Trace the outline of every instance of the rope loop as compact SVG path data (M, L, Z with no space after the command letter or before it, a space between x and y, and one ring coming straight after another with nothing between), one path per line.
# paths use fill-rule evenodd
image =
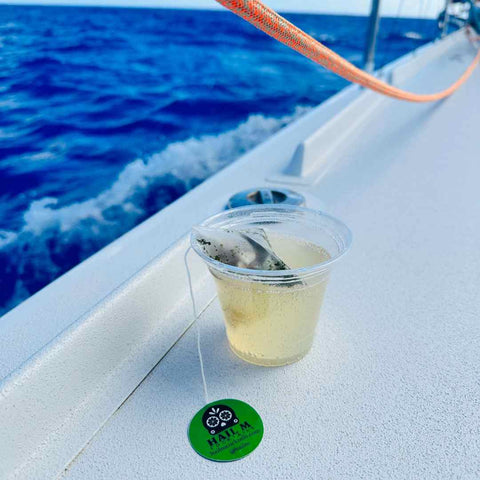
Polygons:
M398 99L417 103L436 101L444 98L455 92L470 77L480 60L480 48L471 63L461 76L449 87L441 92L430 94L419 94L408 92L388 84L358 68L304 32L258 0L215 0L265 33L310 59L349 81L360 85L387 96Z

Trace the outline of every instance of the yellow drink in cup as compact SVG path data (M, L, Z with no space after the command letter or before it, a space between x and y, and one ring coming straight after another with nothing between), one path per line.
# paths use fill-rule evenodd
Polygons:
M208 256L198 243L196 235L192 233L192 246L207 263L215 279L219 299L224 315L229 345L234 353L247 362L265 366L277 366L292 363L300 359L310 350L332 264L349 249L351 233L341 222L320 212L299 207L281 206L254 206L229 210L209 219L203 225L210 227L239 230L261 229L265 234L272 251L288 266L288 270L259 270L228 265Z

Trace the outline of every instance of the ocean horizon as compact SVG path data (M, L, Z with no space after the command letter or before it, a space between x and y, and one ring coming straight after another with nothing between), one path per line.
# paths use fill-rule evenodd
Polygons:
M1 315L115 239L172 202L346 86L347 82L271 39L228 11L137 7L14 6L0 5L0 310ZM288 13L286 18L355 64L361 65L367 17L347 15ZM437 33L434 20L382 18L377 44L377 66L384 65L433 39Z

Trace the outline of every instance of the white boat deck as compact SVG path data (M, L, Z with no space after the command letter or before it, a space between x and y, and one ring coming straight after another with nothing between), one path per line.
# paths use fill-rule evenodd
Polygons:
M254 169L255 152L185 197L180 206L189 201L198 205L175 227L184 233L190 225L220 208L230 192L265 183L265 178L281 180L307 196L307 206L319 207L343 220L354 233L353 249L336 268L328 289L314 346L306 358L292 366L268 369L246 364L229 352L217 299L207 307L199 321L210 400L236 398L252 404L264 419L264 440L251 455L237 462L215 463L198 456L189 445L186 430L192 417L204 404L194 326L179 337L192 320L183 271L178 273L183 293L158 321L169 320L131 356L117 360L133 385L119 393L126 377L113 368L89 393L75 391L81 405L59 414L62 426L51 427L46 404L44 419L32 434L20 408L8 403L10 392L36 378L29 365L3 389L4 404L0 403L0 417L24 422L25 434L14 432L16 439L35 438L31 446L5 450L5 478L51 478L54 471L69 480L217 478L261 479L476 479L480 477L480 169L479 151L480 99L480 68L454 96L436 104L408 104L351 89L347 94L368 105L360 123L346 111L338 118L347 133L332 149L322 138L308 146L318 151L318 165L310 159L303 179L278 176L288 159L267 168L267 159ZM451 83L472 59L473 48L458 34L441 56L429 60L414 76L399 81L403 87L419 92L434 92ZM142 318L158 307L151 295L173 295L164 279L147 291L147 307L140 306L143 296L128 300L138 308L116 317L122 329L127 324L123 317ZM171 257L154 261L155 272L140 275L174 276L170 260L179 271L186 244L184 239L167 254ZM196 291L204 307L214 295L214 286L193 258ZM122 292L104 303L77 328L93 328L95 319L108 322L111 303L122 302ZM147 370L166 354L129 397L142 371L130 364L148 355ZM33 394L18 393L17 406L32 401ZM77 443L67 440L62 425L79 438ZM74 359L78 364L87 364L92 351ZM39 372L49 360L39 356L35 367ZM113 358L116 345L107 345L105 356ZM69 369L65 360L57 380ZM90 411L106 405L101 416ZM57 392L50 390L49 397L55 405ZM34 436L45 427L45 440ZM203 211L196 195L204 195ZM82 415L72 421L74 413L84 408ZM59 383L58 395L69 387ZM53 376L46 366L45 379Z

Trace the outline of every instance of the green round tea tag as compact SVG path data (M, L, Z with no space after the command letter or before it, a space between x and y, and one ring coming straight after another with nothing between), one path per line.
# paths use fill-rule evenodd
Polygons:
M216 461L233 461L244 457L253 451L261 442L263 435L263 423L258 413L251 406L239 400L231 399L225 399L210 403L197 412L190 423L188 434L191 445L196 452L205 458Z

